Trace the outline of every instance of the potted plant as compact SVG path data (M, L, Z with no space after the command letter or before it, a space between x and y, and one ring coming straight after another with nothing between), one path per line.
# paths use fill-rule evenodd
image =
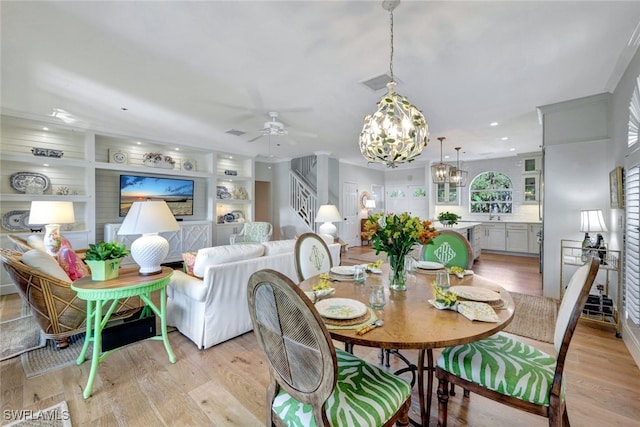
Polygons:
M438 221L440 221L445 227L448 226L450 227L458 222L458 219L461 219L461 216L457 215L457 214L446 211L445 212L441 212L438 216Z
M85 254L85 262L90 267L92 279L98 281L104 281L113 279L118 277L119 266L123 258L129 254L130 252L123 243L113 242L107 243L103 241L96 244L89 244L89 247Z

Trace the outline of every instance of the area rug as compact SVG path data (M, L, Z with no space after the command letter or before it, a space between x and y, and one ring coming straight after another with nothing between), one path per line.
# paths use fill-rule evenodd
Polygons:
M75 365L84 343L85 333L80 333L70 337L68 347L64 349L56 349L54 341L49 340L46 346L23 354L21 356L21 361L26 377L29 378L50 372L70 366ZM87 360L91 360L93 345L90 345L85 356ZM168 333L178 330L174 327L168 326Z
M554 332L556 320L560 302L554 299L540 296L534 296L511 292L515 305L515 312L513 320L504 331L517 335L549 343L553 343Z
M46 346L23 354L21 356L21 360L26 377L29 378L39 375L57 370L69 366L74 365L82 349L85 335L83 332L70 337L68 347L63 349L57 349L53 340L49 340ZM92 352L92 346L90 346L87 352L86 358L90 359Z
M17 419L4 427L72 427L70 413L65 400L58 404L39 411L19 410L15 411L9 410L4 410L5 421L8 417Z
M28 315L19 318L6 321L0 323L0 361L15 357L31 350L40 348L45 346L46 340L40 333L40 329L32 315Z

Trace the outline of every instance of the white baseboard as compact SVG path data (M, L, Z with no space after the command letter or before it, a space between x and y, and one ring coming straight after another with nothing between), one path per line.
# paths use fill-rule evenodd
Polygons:
M640 329L629 321L622 321L622 332L623 340L625 344L636 364L640 369Z
M7 283L5 284L0 284L0 295L6 295L13 294L17 293L17 289L15 285L12 283Z

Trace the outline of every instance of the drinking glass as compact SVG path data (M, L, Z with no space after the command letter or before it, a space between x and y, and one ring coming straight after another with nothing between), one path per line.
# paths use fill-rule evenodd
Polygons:
M366 275L366 270L364 265L357 265L355 266L354 267L354 282L357 284L363 284L365 283Z
M370 285L370 289L369 302L371 307L375 309L383 309L386 301L384 286L380 284Z
M437 271L436 274L436 286L444 291L448 290L450 286L449 273L446 271Z

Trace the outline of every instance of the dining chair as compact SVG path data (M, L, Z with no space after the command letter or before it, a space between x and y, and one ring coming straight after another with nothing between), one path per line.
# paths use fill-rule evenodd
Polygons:
M270 240L272 235L272 225L267 222L246 222L240 233L231 235L230 240L230 244L253 243L262 243Z
M331 254L325 241L322 237L314 233L304 233L297 238L295 245L294 254L296 270L300 281L306 280L308 278L323 273L329 272L333 265Z
M286 276L275 270L259 270L251 276L248 283L248 304L256 338L267 359L271 382L267 388L266 425L307 426L372 426L409 425L408 413L411 402L411 386L404 380L335 347L320 315L301 289Z
M460 385L465 389L465 396L472 392L515 408L549 418L549 426L570 425L565 400L566 386L563 374L567 353L574 331L599 268L599 259L594 258L575 272L569 282L560 306L555 327L554 346L558 356L554 357L526 343L503 333L499 333L480 341L444 349L436 362L436 376L438 380L438 425L443 427L447 426L448 383Z
M434 237L431 243L422 246L421 250L420 259L427 261L436 261L448 267L457 266L466 269L471 269L474 261L473 250L467 238L460 233L452 230L440 230L438 235Z

